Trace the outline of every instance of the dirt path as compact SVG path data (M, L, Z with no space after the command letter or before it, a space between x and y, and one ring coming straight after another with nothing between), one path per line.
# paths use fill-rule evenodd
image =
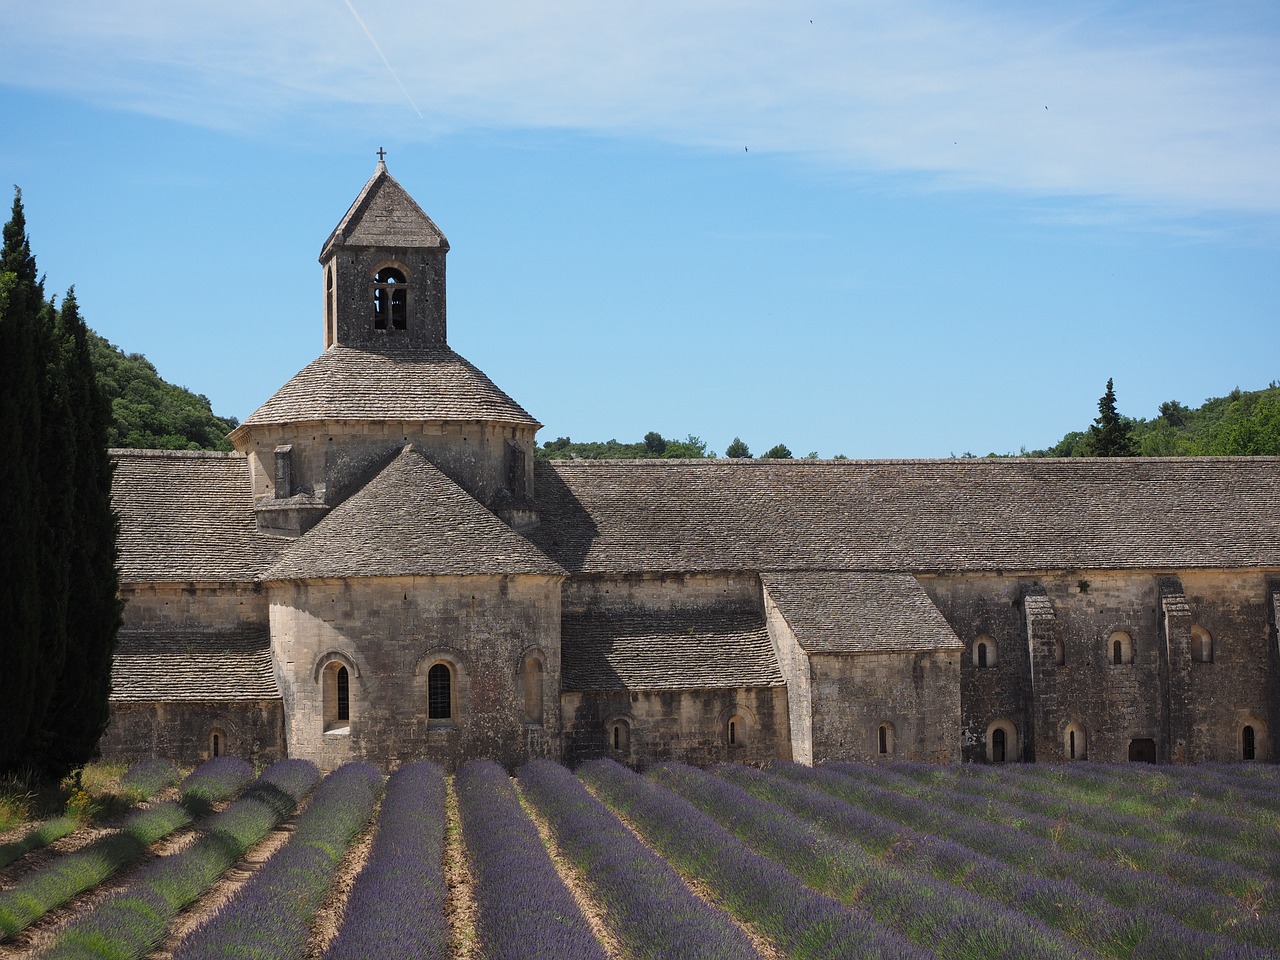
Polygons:
M446 835L444 855L444 873L447 890L446 913L450 928L454 960L481 960L476 926L478 909L476 904L473 877L462 841L457 799L452 775L446 782Z
M12 940L0 944L0 960L12 958L26 958L51 947L67 925L95 910L103 901L128 885L138 873L156 858L179 852L194 843L199 833L190 826L160 841L135 862L128 865L90 890L51 910ZM88 844L86 840L73 848L78 849ZM97 835L102 835L110 831L98 830Z
M164 939L148 956L151 960L171 960L173 952L184 939L201 926L218 910L233 898L267 860L286 842L293 832L293 825L291 821L270 833L261 841L252 847L215 882L203 895L171 921Z
M597 939L611 958L626 958L627 954L623 945L607 924L605 909L595 899L583 874L562 852L549 825L523 793L517 780L512 780L522 806L536 827L555 867L583 913Z
M346 906L356 879L367 863L372 846L381 805L379 805L361 834L356 838L335 870L330 889L313 922L307 953L308 960L319 960L338 932L344 918Z

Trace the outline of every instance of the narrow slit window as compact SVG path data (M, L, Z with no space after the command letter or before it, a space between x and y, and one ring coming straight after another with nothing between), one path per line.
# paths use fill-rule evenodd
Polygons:
M1256 759L1256 735L1255 728L1251 725L1245 725L1241 732L1241 759L1247 761L1252 761Z
M345 666L340 666L336 672L336 693L337 697L336 710L336 719L341 723L350 721L350 703L349 672Z

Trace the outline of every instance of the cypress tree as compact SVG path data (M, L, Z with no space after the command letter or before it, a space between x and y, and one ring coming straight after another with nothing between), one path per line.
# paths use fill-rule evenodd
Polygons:
M1119 415L1116 406L1116 398L1113 385L1113 380L1109 377L1104 395L1098 401L1099 415L1089 429L1091 451L1094 456L1103 457L1130 457L1138 455L1138 447L1133 438L1130 424Z
M3 247L0 251L0 287L4 288L0 310L0 433L8 447L8 454L0 459L0 488L6 497L5 509L0 512L0 637L4 638L5 695L0 698L0 771L14 772L30 764L32 739L37 733L60 660L52 673L42 645L43 584L43 500L39 485L40 437L42 419L41 394L44 378L39 322L44 303L43 288L26 234L21 192L15 189L12 216L3 231Z
M58 313L57 333L73 419L75 458L71 475L74 523L68 558L69 584L75 598L68 611L68 656L56 686L45 726L51 740L43 764L51 774L61 774L92 759L107 723L111 665L123 606L118 598L117 545L118 521L110 503L112 463L107 453L111 411L96 382L88 334L72 288L67 294Z

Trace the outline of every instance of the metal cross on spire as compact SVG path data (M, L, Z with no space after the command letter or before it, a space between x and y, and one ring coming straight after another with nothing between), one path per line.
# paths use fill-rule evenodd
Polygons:
M377 153L380 162L384 162L386 153L384 149L380 147Z

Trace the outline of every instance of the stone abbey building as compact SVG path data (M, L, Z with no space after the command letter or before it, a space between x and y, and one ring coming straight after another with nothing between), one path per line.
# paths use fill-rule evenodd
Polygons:
M534 462L536 420L446 342L446 237L381 164L322 248L324 350L231 433L236 453L115 451L125 622L116 663L107 756L306 756L328 768L355 757L390 766L425 756L449 765L481 755L512 764L539 754L575 761L606 754L631 762L902 757L932 761L1273 761L1272 733L1280 728L1280 459L1226 459Z

